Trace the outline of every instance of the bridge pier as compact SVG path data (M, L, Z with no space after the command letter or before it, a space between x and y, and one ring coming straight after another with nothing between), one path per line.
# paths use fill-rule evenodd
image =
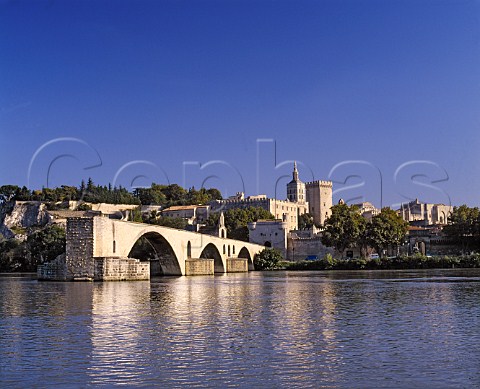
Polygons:
M204 275L214 275L214 259L193 258L185 259L185 276Z
M226 272L229 273L248 272L249 268L248 264L248 260L245 258L227 258L226 261Z
M150 262L141 262L140 260L132 258L116 258L100 257L98 258L94 258L94 281L113 281L136 280L150 280Z

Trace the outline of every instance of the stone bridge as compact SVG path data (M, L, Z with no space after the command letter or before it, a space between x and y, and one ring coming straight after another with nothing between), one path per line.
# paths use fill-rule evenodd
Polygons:
M67 219L65 274L62 278L68 280L111 280L148 279L151 275L189 275L234 272L253 270L253 256L265 248L263 246L246 242L154 225L115 220L100 216L93 217L73 217Z

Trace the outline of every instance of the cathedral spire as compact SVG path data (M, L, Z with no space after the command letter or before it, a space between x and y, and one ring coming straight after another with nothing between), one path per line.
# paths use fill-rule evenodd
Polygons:
M298 181L298 173L296 161L294 161L293 179L294 181Z

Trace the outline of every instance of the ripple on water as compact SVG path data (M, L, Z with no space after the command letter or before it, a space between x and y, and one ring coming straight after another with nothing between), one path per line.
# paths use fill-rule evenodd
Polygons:
M3 297L0 303L0 338L1 344L0 387L16 387L62 385L83 386L123 384L131 386L253 387L323 387L327 388L366 387L469 387L480 385L480 305L480 272L418 272L349 272L253 273L220 277L158 278L150 282L90 283L38 283L33 280L1 278L0 289Z

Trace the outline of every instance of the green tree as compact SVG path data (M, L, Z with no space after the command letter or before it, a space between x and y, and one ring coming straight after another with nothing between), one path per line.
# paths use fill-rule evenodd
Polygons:
M454 207L452 213L448 219L448 224L444 227L444 231L448 237L456 242L460 245L462 253L463 255L470 249L472 245L478 246L478 243L480 235L480 211L478 207L471 208L466 205L462 205L458 207Z
M298 227L300 230L307 229L311 228L314 224L313 217L312 215L308 213L303 213L305 214L300 215L298 219Z
M142 205L164 205L168 202L166 196L163 192L163 190L166 186L153 183L150 188L139 188L135 189L134 194L137 198L138 197Z
M322 235L321 240L324 245L335 248L342 257L346 248L351 247L357 243L364 224L364 219L360 214L358 208L354 206L349 206L345 204L338 204L331 207L332 215L326 219L324 226L325 228Z
M64 229L56 225L52 224L47 226L40 230L39 230L28 236L26 243L26 246L29 253L30 261L27 262L27 270L31 271L35 271L37 266L38 265L48 261L51 261L61 254L65 252L65 246L66 242Z
M254 260L254 266L256 270L271 270L278 269L280 263L283 259L281 252L279 250L272 248L266 248L259 253L255 255Z
M6 240L2 240L0 243L0 272L11 272L21 270L24 264L26 255L25 256L24 244L14 238Z
M260 207L248 207L246 208L233 208L224 212L225 224L227 230L227 234L229 238L247 241L249 240L247 224L262 219L274 219L274 216L268 211ZM215 213L210 215L207 221L207 225L214 226L218 225L219 213Z
M379 214L373 217L371 222L366 225L367 230L366 235L367 235L369 244L376 249L380 256L383 256L383 252L389 248L396 249L398 255L398 248L404 241L408 228L408 223L402 219L400 215L392 209L384 207Z
M167 201L167 205L165 206L178 205L182 205L186 203L186 199L187 191L183 188L175 183L164 188L162 191L166 197Z
M13 200L14 200L15 196L20 192L20 188L18 186L14 185L4 185L0 187L0 205L2 205Z

